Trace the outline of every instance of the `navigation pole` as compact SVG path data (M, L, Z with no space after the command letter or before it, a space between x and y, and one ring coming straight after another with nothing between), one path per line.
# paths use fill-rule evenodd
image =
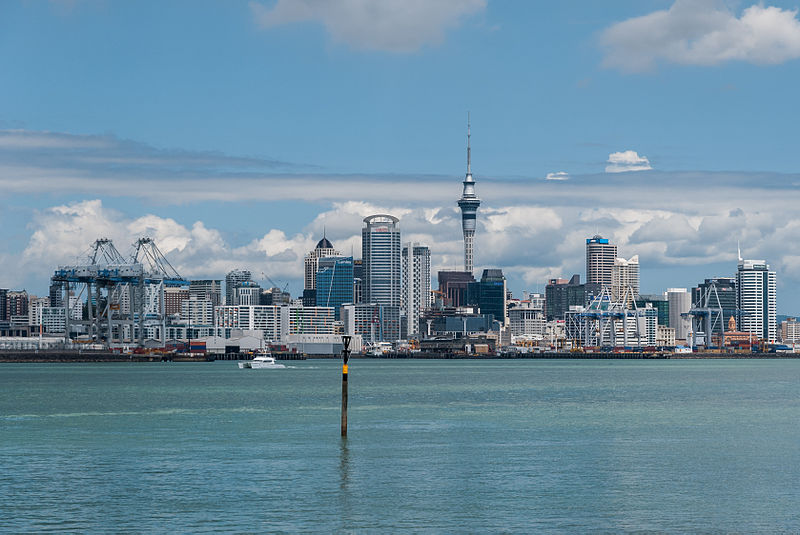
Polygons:
M343 363L342 376L342 400L341 423L341 436L346 438L348 425L347 420L348 392L348 362L350 354L349 346L351 340L351 336L345 334L342 338L343 345L342 354Z

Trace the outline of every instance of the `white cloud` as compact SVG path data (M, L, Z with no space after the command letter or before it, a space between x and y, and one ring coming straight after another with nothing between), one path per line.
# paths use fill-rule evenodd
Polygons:
M622 152L615 152L610 154L608 160L608 164L604 170L608 173L618 173L623 172L648 170L652 169L649 161L647 157L639 155L636 151L631 150L627 150Z
M265 28L300 22L321 22L335 42L345 43L354 48L398 52L413 52L425 45L437 44L443 41L446 29L459 26L463 19L486 9L486 0L283 0L278 0L274 7L267 7L258 2L250 1L250 7L258 24Z
M688 65L714 65L730 61L741 61L757 64L777 64L800 57L800 22L797 18L797 11L759 4L745 8L739 17L722 3L714 0L677 0L670 8L620 22L606 29L601 36L601 43L605 49L604 66L627 72L639 72L653 69L660 61Z
M569 175L568 173L563 171L558 171L560 172L553 172L547 173L546 178L546 180L567 180L569 179Z

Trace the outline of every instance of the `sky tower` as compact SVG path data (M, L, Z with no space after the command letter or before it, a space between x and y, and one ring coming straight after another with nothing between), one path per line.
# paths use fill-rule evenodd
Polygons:
M464 238L464 271L471 273L473 272L473 262L474 258L473 254L474 236L476 228L476 216L477 210L480 205L480 199L476 196L474 187L475 183L471 171L470 122L468 113L467 154L467 169L466 176L463 182L463 192L458 204L462 213L462 226Z

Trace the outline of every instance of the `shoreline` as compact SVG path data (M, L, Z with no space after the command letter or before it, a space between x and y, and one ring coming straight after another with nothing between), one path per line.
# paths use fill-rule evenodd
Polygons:
M800 359L800 353L716 353L710 352L686 353L560 353L533 353L490 355L472 355L429 353L392 353L378 356L372 355L352 355L351 358L358 359L461 360L600 360L689 360L712 359ZM217 360L248 360L250 356L226 356L206 355L154 354L150 355L138 354L123 354L99 351L33 351L0 351L0 363L94 363L187 362L213 362ZM282 358L278 353L275 360L340 359L341 355L297 355L290 358Z

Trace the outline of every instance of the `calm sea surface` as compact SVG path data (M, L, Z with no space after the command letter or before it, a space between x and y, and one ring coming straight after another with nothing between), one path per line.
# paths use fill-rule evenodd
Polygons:
M203 364L0 364L0 531L155 532L360 532L364 531L519 532L800 532L800 360L751 361L350 361L350 433L346 442L339 438L341 362L308 360L281 370L239 370L234 361Z

